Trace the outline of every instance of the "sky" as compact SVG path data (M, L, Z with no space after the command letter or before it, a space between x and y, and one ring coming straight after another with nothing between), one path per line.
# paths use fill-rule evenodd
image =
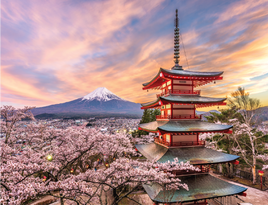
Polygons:
M1 105L11 105L15 107L34 106L38 107L70 101L84 96L99 87L104 87L124 99L139 103L155 100L157 91L142 91L142 83L148 82L156 75L160 68L170 69L174 65L173 58L173 45L175 8L179 10L181 42L180 48L181 64L185 70L206 72L219 71L224 71L223 80L201 87L203 96L216 97L227 97L240 86L245 88L249 92L251 97L260 99L262 106L268 106L268 0L156 0L51 0L43 1L29 0L25 1L17 0L1 0Z

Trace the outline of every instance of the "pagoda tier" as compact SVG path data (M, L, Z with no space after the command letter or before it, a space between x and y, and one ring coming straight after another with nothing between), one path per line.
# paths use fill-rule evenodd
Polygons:
M226 100L226 98L216 98L204 97L196 95L176 95L170 94L166 96L161 96L156 99L156 100L146 103L140 104L142 105L142 109L155 108L164 105L192 105L192 107L188 107L188 109L191 108L193 108L205 106L226 105L226 103L224 102L222 102ZM170 106L170 109L183 108L178 106L172 107Z
M217 124L207 122L198 120L188 120L178 121L180 120L174 121L169 121L156 121L148 123L139 124L139 129L145 131L157 133L157 132L164 133L178 134L178 135L182 134L189 135L187 134L193 135L191 134L206 133L230 133L229 128L230 130L233 126L229 125Z
M224 73L222 72L199 72L183 70L175 70L177 69L172 70L168 70L161 68L160 69L157 75L149 82L143 84L143 88L144 90L153 89L161 89L162 85L167 82L171 80L176 82L177 81L183 81L187 80L192 82L193 87L201 86L214 81L223 79L221 75Z
M167 148L160 145L156 143L149 143L151 144L136 145L136 147L141 154L149 160L157 160L157 162L162 163L170 161L170 162L174 161L175 158L178 158L179 162L185 162L189 161L191 165L204 165L215 164L220 163L231 162L238 159L239 157L240 156L228 154L216 151L208 148L202 147L189 147L171 148Z
M188 202L192 202L226 196L237 195L241 194L247 190L247 188L232 184L212 176L209 174L199 174L201 175L189 176L180 176L181 183L185 183L189 186L189 191L184 189L180 189L175 191L168 190L164 190L159 184L155 183L150 185L144 184L143 186L145 190L151 199L153 201L157 203L167 203Z

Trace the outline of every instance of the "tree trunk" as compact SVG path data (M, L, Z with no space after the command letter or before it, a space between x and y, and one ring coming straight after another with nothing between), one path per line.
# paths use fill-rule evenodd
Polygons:
M227 177L232 178L233 178L233 165L230 163L226 163L227 175Z
M64 200L63 202L62 194L60 194L61 198L60 199L60 204L63 205L64 205Z
M253 180L253 184L256 184L256 158L257 157L253 156L253 165L252 170Z
M233 164L231 163L229 163L230 169L229 177L232 178L233 178Z
M222 164L219 164L218 167L219 173L222 173Z

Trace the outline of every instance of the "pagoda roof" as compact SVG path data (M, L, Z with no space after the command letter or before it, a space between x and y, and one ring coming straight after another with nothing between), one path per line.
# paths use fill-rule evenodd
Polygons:
M243 193L248 189L225 181L224 181L209 174L203 174L199 175L184 176L180 177L181 183L185 183L188 185L189 191L185 189L181 188L181 189L175 191L171 190L165 190L157 183L153 183L150 185L144 184L143 186L145 190L151 199L156 202L163 203L187 202L213 198L220 197L229 196Z
M211 80L213 77L213 80L219 80L222 78L216 78L223 74L223 72L202 72L183 70L175 70L177 69L169 70L161 68L160 69L156 76L150 81L146 83L142 84L145 87L142 89L150 89L152 85L153 87L160 86L171 78L178 78L186 80L189 79L198 81L199 80Z
M160 69L160 70L166 73L173 74L173 75L188 76L205 77L211 77L218 76L223 74L223 72L201 72L195 71L183 70L179 70L173 69L175 70L169 70L161 68Z
M174 161L174 158L178 158L179 162L185 162L189 161L191 165L200 165L220 163L230 162L239 158L239 156L235 155L228 154L213 150L208 148L202 147L190 147L172 148L167 148L156 143L151 143L149 144L135 145L139 152L145 157L149 160L156 160L161 163L163 163L169 161L171 162Z
M151 132L163 131L170 132L219 132L231 129L234 126L230 125L216 124L198 120L184 120L182 121L178 120L176 121L155 121L147 123L139 124L139 127L143 130Z
M195 95L175 95L171 94L167 96L162 96L153 101L146 103L141 104L143 108L144 107L154 107L164 104L170 103L170 102L174 103L191 104L210 104L222 102L226 100L226 98L216 98L206 97ZM160 101L160 104L159 103Z

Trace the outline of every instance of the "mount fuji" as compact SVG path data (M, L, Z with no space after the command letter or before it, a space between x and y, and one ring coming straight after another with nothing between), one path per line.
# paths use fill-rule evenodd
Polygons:
M59 104L51 105L45 107L41 107L33 109L32 112L34 115L47 114L61 114L65 116L77 114L96 114L121 114L125 115L129 114L142 115L142 111L140 108L140 104L131 102L123 99L113 93L104 87L100 87L81 98L72 101Z

